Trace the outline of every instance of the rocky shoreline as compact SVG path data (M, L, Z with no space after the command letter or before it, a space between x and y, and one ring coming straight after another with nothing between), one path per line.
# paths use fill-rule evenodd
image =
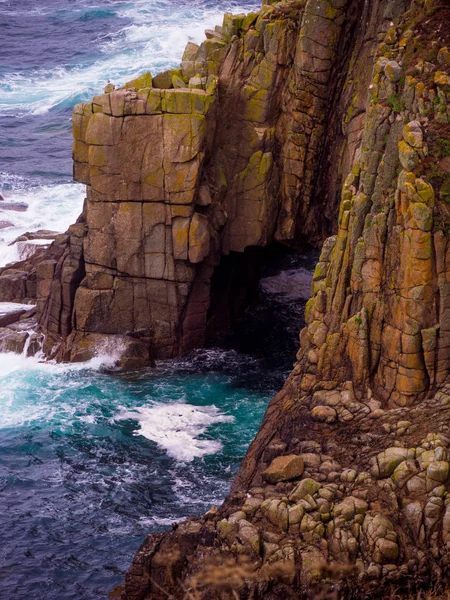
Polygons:
M109 596L130 600L168 598L243 598L380 597L394 587L412 595L420 588L448 581L450 552L450 420L448 410L450 399L450 249L450 5L440 0L302 0L265 3L259 14L226 16L222 27L208 33L202 46L188 45L180 69L153 76L148 74L74 109L74 178L87 185L87 199L81 219L39 256L0 272L0 301L37 301L37 330L46 356L68 361L87 360L101 344L121 343L121 366L133 369L205 344L209 323L245 293L245 273L253 270L249 249L277 244L324 246L316 270L296 364L282 391L273 399L224 504L167 532L150 535L137 553L123 584ZM219 291L229 290L224 303L210 303ZM235 257L232 270L220 268L228 255Z

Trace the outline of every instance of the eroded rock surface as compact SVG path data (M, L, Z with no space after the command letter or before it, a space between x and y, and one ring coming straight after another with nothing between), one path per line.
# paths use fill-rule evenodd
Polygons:
M46 352L65 360L77 360L92 353L112 336L121 336L122 344L142 347L142 364L153 358L172 357L204 344L211 293L211 278L222 256L278 241L285 243L320 243L332 230L338 199L339 176L335 167L344 154L348 162L354 153L353 144L334 143L324 134L331 125L328 116L333 103L337 119L345 109L338 93L344 83L337 75L351 48L350 30L358 20L358 11L346 10L344 1L331 4L308 1L264 6L260 13L225 17L223 26L209 33L203 45L188 44L180 68L152 77L148 74L74 109L74 177L88 186L84 228L70 235L70 247L61 259L77 276L62 273L60 262L42 274L42 288L50 291L40 324L47 336ZM327 186L328 202L319 202L319 174L327 171L335 182Z
M412 592L420 587L448 581L450 553L449 481L450 423L448 288L449 177L446 163L450 134L450 100L448 48L450 44L450 6L437 2L367 2L359 14L365 25L363 32L354 21L353 46L347 47L339 65L345 80L332 105L342 117L340 134L335 123L323 123L317 143L329 151L328 164L337 164L343 177L337 231L325 241L314 280L296 365L283 390L271 402L258 435L251 446L223 506L211 509L203 518L180 524L173 532L150 535L137 554L118 594L127 600L193 596L204 598L248 598L373 597L386 595L390 586ZM299 9L305 20L321 15L344 31L356 8L353 3L311 2ZM299 35L297 48L302 48L300 68L288 68L297 78L289 89L297 99L306 100L300 88L314 50ZM337 186L337 175L319 173L316 166L309 206L313 207L325 179ZM286 20L298 3L281 3L262 10ZM289 240L289 213L282 207L274 234ZM283 201L289 197L286 171L276 170ZM305 186L293 194L300 205L308 195L308 177L301 178ZM300 225L299 210L293 221L312 237L308 223L312 210ZM326 41L323 60L332 62L336 53L326 54L331 40ZM323 117L320 94L309 102L311 116L316 99ZM299 134L299 147L305 150L303 130ZM317 18L315 32L321 31L322 20ZM288 472L291 464L302 468Z

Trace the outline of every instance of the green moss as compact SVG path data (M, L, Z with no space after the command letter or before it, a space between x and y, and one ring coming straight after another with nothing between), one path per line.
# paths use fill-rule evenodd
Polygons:
M335 8L332 6L330 5L326 7L325 15L326 17L327 18L331 20L335 20L339 13L339 11Z
M259 13L255 12L248 14L247 15L244 19L242 25L242 29L245 33L246 32L254 25L256 21L259 16Z
M405 105L404 103L398 94L392 94L387 100L388 105L391 107L394 112L400 112L404 110L405 110Z
M355 114L357 106L358 98L358 93L356 92L353 96L350 105L349 105L345 119L345 122L348 123L352 118Z
M309 324L312 320L312 316L315 305L315 298L313 297L308 300L306 304L305 311L305 322Z
M435 143L436 145L437 151L440 157L450 156L450 140L445 138L438 138Z
M131 81L126 83L124 87L127 88L135 88L139 89L150 88L152 87L152 76L149 71L141 76Z

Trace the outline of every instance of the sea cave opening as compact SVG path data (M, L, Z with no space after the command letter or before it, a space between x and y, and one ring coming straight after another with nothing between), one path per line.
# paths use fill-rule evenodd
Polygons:
M291 248L276 241L266 247L249 247L242 253L232 252L221 259L211 281L211 301L207 320L206 347L220 346L254 358L261 362L259 372L267 374L275 392L279 390L292 367L299 345L299 334L304 324L304 312L306 303L309 298L313 271L318 260L318 251L310 246ZM262 386L261 380L254 385Z

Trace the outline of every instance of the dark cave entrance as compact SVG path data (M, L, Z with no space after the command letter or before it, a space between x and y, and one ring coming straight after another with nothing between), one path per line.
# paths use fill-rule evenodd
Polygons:
M266 248L250 247L243 253L232 252L227 256L223 256L211 280L211 301L207 319L206 346L232 349L263 362L267 372L280 372L283 380L276 382L278 386L283 383L284 378L291 369L299 346L299 334L304 324L304 309L310 294L310 284L319 253L314 249L294 250L278 243L273 243Z

